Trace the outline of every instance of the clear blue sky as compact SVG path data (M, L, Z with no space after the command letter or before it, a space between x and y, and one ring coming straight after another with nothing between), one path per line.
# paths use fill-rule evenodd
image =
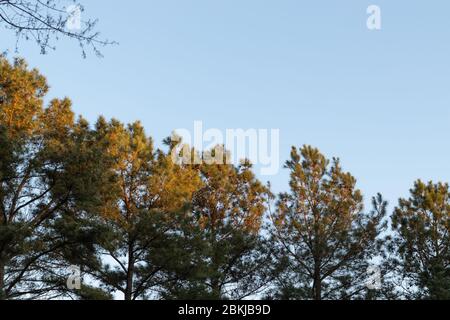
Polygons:
M42 57L34 44L22 43L19 53L47 76L52 88L51 97L69 96L73 101L75 111L94 121L100 114L126 122L141 119L149 133L159 142L176 128L192 128L194 120L202 120L207 128L281 128L281 157L287 159L291 145L313 144L329 156L339 156L344 167L355 175L367 199L380 191L393 204L399 196L405 196L416 178L450 181L450 2L446 0L425 1L349 0L200 0L116 1L98 0L84 2L88 14L100 19L99 27L105 36L118 41L121 45L104 49L105 58L99 59L91 55L84 61L76 44L65 41L58 43L58 50ZM366 27L366 8L371 4L380 5L382 12L382 31L369 31ZM287 172L271 178L275 191L287 190ZM14 37L2 31L2 47L14 47Z

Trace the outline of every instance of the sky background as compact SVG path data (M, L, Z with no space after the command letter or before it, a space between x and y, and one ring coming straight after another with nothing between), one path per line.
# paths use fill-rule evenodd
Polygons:
M341 159L343 167L354 175L367 200L380 191L393 206L400 196L406 196L415 179L450 181L450 2L446 0L425 1L349 0L157 0L132 0L125 2L114 0L84 1L87 17L98 17L103 35L121 44L103 49L104 58L100 59L91 54L84 60L76 43L62 41L57 43L57 51L42 56L34 43L21 42L19 55L27 59L30 66L39 68L51 85L50 97L71 97L75 111L93 122L100 115L128 122L140 119L158 144L176 128L193 129L194 120L202 120L206 128L281 129L281 163L288 158L291 146L310 144L317 147L329 157L337 156ZM366 8L372 4L380 6L382 13L382 31L368 31ZM288 190L288 172L282 169L277 176L261 178L270 179L275 192ZM14 56L14 35L1 29L1 48L10 48L9 57Z

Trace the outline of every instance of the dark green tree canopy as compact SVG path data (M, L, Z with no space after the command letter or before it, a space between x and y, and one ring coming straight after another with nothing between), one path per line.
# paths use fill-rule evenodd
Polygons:
M174 139L166 139L163 148L157 148L139 121L127 125L100 117L93 126L73 113L70 99L45 100L49 89L46 79L35 69L30 69L23 59L8 60L0 56L0 299L104 299L122 298L127 300L160 299L239 299L265 297L273 299L450 299L450 253L449 249L450 191L448 184L416 181L408 199L400 199L391 217L391 230L387 230L386 203L380 194L373 198L371 211L365 210L363 196L353 175L343 170L339 159L327 159L318 149L308 146L293 149L285 167L290 172L289 191L276 196L257 177L249 160L233 166L220 158L230 155L222 145L200 155L194 151L188 156L206 161L185 164L172 157L179 151ZM78 269L81 277L79 289L67 285L72 268ZM379 287L370 282L372 265L379 267ZM28 1L0 1L0 14L7 5L30 5ZM46 5L51 6L58 1L48 1Z
M292 148L291 159L285 164L291 174L290 187L292 192L280 195L276 211L273 215L272 239L277 248L276 265L281 271L278 276L276 296L288 299L349 299L364 294L367 275L366 271L377 252L378 237L385 227L384 219L386 204L379 196L373 200L374 210L368 213L363 212L363 199L361 193L356 187L356 180L351 174L343 171L337 158L331 162L315 148L305 146L299 150Z
M43 108L43 99L48 88L45 78L36 70L29 70L23 60L17 60L11 64L5 58L0 58L0 140L1 147L0 156L0 292L3 297L15 298L24 296L29 297L51 294L53 287L44 281L45 259L58 249L65 245L65 239L48 233L45 226L51 220L63 212L64 208L76 208L81 211L91 209L98 205L96 194L103 175L102 156L105 150L96 144L95 134L83 119L75 120L70 101L66 99L51 101L48 107Z
M398 279L406 289L406 296L410 298L431 299L450 299L450 241L449 237L450 229L450 192L448 184L431 182L427 183L418 180L410 191L411 195L409 199L400 199L392 217L393 236L389 247L393 264L392 269L397 271Z

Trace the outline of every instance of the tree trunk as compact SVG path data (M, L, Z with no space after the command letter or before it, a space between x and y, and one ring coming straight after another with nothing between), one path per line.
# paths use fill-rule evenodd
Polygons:
M128 247L128 266L126 284L125 296L125 300L132 300L133 298L133 293L134 267L135 262L134 259L134 244L131 242Z
M5 276L5 265L1 259L1 256L0 258L0 300L5 300L6 298L6 293L4 292L5 288L4 280Z
M321 260L319 256L317 255L314 259L315 263L314 264L314 268L313 289L313 299L316 300L322 300L322 286L321 267L320 269L321 264Z
M219 280L216 278L215 278L211 280L212 286L212 298L215 300L220 300L221 298L221 292L219 284Z
M322 255L321 246L321 240L322 236L320 232L320 223L321 219L320 212L317 208L313 208L314 218L314 251L313 255L314 261L314 268L313 291L313 300L322 300L322 289L321 264L321 260Z
M314 300L322 300L322 281L320 278L320 273L317 273L314 278L313 291L313 296Z
M212 299L219 300L222 298L221 295L221 290L219 273L219 269L220 269L218 261L219 261L219 257L218 256L220 253L217 246L216 238L216 234L214 226L212 228L211 239L211 243L213 247L212 265L213 267L212 269L214 273L212 278L211 279Z

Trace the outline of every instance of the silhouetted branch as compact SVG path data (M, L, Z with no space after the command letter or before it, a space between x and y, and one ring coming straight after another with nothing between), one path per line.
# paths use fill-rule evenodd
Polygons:
M100 37L100 33L96 29L98 20L83 20L82 15L84 11L84 7L76 1L62 0L48 0L44 1L38 0L33 1L21 0L0 0L0 24L5 25L7 29L13 30L16 34L18 41L22 39L35 41L40 48L42 54L47 53L49 49L55 49L53 43L63 37L75 40L78 42L81 48L83 57L86 57L86 50L89 46L97 56L102 56L99 48L116 43Z

